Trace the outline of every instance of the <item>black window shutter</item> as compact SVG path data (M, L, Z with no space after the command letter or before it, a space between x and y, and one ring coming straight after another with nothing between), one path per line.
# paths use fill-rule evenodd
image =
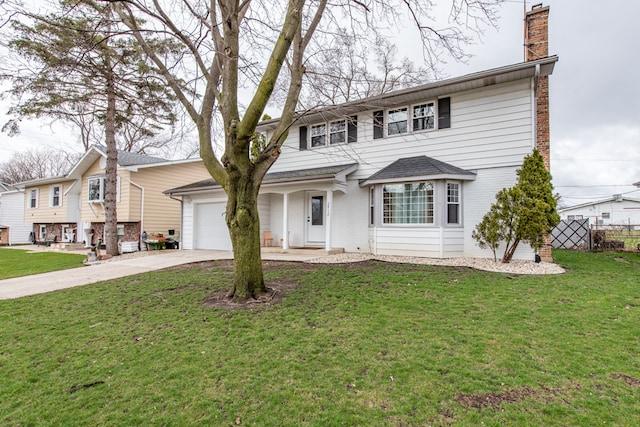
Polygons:
M302 150L307 150L307 127L305 126L300 126L299 129L299 148L302 152Z
M438 99L438 129L450 128L451 126L450 98L451 97L444 98Z
M350 143L357 142L357 116L351 116L348 120L348 135L347 142Z
M381 111L374 111L373 115L374 139L379 139L384 137L384 111L380 110Z

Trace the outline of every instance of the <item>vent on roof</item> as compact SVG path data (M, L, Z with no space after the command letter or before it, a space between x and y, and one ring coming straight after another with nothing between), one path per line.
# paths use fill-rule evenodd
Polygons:
M623 200L622 194L615 194L613 197L615 202L622 202Z

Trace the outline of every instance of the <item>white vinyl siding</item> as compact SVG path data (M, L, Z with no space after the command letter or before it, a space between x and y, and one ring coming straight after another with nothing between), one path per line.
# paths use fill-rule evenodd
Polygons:
M467 170L521 165L523 157L530 153L533 147L532 128L532 97L529 81L521 81L451 95L451 128L426 132L408 133L377 139L373 139L373 110L358 114L358 142L347 146L328 146L321 150L299 151L299 133L291 131L283 147L281 156L269 172L306 169L359 162L358 170L349 178L362 179L389 165L392 159L411 157L423 154Z
M439 227L431 228L393 227L395 228L373 228L369 230L370 238L375 240L376 244L373 252L377 255L389 255L412 256L442 258L447 257L459 257L464 255L464 233L463 229L457 228L443 228Z

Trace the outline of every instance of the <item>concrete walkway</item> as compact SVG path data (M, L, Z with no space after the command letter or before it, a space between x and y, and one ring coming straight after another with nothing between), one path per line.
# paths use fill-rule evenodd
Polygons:
M115 259L102 263L84 267L2 280L0 280L0 299L11 299L104 281L195 262L229 259L233 258L232 252L226 251L189 250L167 250L157 254L121 259ZM262 260L304 261L322 256L316 252L312 251L304 253L263 252Z

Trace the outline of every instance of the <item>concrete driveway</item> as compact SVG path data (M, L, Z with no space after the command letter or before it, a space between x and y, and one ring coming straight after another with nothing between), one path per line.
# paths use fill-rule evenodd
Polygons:
M121 259L115 259L95 265L22 277L0 280L0 299L11 299L104 281L195 262L229 259L233 259L232 253L228 251L188 250L168 250L150 255ZM304 261L319 257L318 252L304 253L265 252L262 256L263 260Z

